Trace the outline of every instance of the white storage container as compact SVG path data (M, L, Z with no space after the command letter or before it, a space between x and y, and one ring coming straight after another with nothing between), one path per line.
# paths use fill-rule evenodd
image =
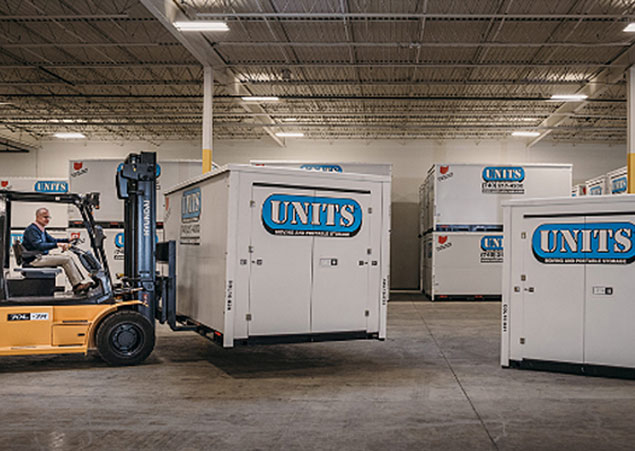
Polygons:
M93 212L96 222L114 223L119 226L123 219L123 201L117 198L115 183L115 176L117 168L122 163L122 159L86 159L82 160L70 160L69 166L70 192L77 193L100 192L100 209ZM200 175L202 171L202 164L200 160L165 160L158 162L157 167L158 178L157 183L157 222L163 222L163 213L165 208L163 204L165 190L181 182ZM81 221L80 212L76 211L69 216L72 221Z
M585 185L586 185L586 189L587 195L591 196L595 196L609 194L607 183L607 178L606 174L601 176L597 177L587 181Z
M340 173L345 172L392 176L392 164L386 163L372 163L350 162L327 162L305 161L277 160L251 160L250 164L257 166L267 166L293 168L311 171L328 172L336 172Z
M68 225L69 208L77 209L64 204L54 203L48 203L36 204L28 202L12 202L11 221L11 227L15 229L24 229L34 222L35 218L35 211L41 207L46 207L49 211L51 218L48 226L51 231L56 230L65 230ZM25 192L49 193L54 194L63 194L69 192L69 184L67 179L53 178L9 177L0 176L0 189Z
M571 193L572 197L576 197L585 196L586 194L586 185L584 184L577 184L572 187Z
M619 169L607 173L608 188L611 194L626 194L628 187L628 172L626 166Z
M386 311L389 289L390 177L342 173L307 172L302 170L242 165L230 165L172 188L167 194L165 220L165 239L177 241L177 311L221 335L224 347L232 347L236 341L280 338L292 340L296 337L376 337L382 339L386 337Z
M425 294L432 300L449 300L453 299L470 300L500 300L501 288L501 276L503 257L503 237L501 232L435 232L425 235L423 248L424 262L422 276L422 287Z
M535 368L548 368L591 372L613 371L612 367L635 368L635 328L632 321L635 316L635 280L633 276L635 256L635 195L625 195L599 198L594 197L515 201L504 205L506 251L503 274L502 331L501 365L505 367L512 366Z
M572 164L524 164L512 165L490 164L435 164L430 169L424 184L426 209L425 231L465 231L484 226L500 226L502 221L501 201L519 198L538 198L570 195L572 183Z

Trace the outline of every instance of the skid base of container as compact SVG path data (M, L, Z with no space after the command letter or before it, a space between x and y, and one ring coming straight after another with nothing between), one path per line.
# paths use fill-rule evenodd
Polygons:
M635 379L635 369L631 368L596 365L549 361L526 359L519 361L509 360L509 368L524 369L573 374L600 377L605 377L625 379Z
M502 297L501 295L440 295L436 294L433 300L429 294L425 293L424 294L429 300L434 302L445 301L465 301L474 302L495 301L500 302Z
M270 344L293 343L315 342L336 341L367 339L378 339L378 333L368 333L364 331L353 331L351 332L323 333L311 334L276 335L258 336L253 336L246 339L238 340L233 341L236 344L250 345L259 344Z

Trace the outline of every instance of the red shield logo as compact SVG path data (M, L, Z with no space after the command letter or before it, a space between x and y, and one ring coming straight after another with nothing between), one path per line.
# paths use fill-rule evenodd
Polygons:
M439 244L445 244L447 242L448 238L448 236L439 236L438 239Z
M83 165L83 162L74 162L73 165L74 170L78 170L82 169Z
M7 187L9 183L9 182L4 180L0 182L0 185L3 187Z
M440 173L442 174L446 174L449 170L449 166L441 166L440 169Z
M80 233L78 232L72 232L71 235L71 239L79 239L80 237Z

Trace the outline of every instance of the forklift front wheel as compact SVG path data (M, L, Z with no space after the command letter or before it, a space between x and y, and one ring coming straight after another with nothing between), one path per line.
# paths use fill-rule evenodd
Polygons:
M97 349L102 359L110 365L135 365L145 360L153 350L155 342L154 328L148 319L138 312L125 310L116 312L106 317L99 327L95 338Z

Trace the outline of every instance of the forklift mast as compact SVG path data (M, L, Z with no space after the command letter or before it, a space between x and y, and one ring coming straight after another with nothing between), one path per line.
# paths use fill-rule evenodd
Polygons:
M138 310L152 322L154 322L158 294L156 288L156 184L157 174L156 153L142 152L138 154L130 154L119 167L116 174L117 196L124 201L124 277L131 287L139 289L138 297L145 305Z

